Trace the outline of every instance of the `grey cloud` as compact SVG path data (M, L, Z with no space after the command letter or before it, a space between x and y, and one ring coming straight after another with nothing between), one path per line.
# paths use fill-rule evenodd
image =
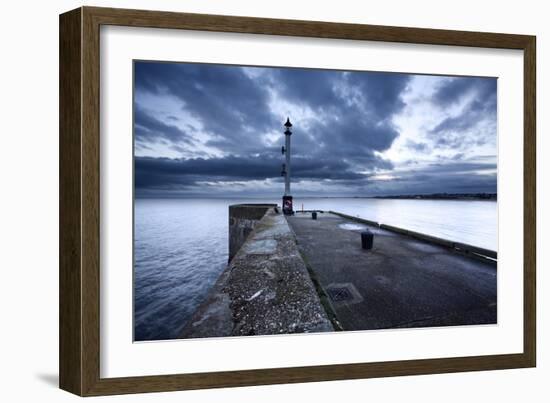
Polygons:
M213 145L224 147L227 152L261 147L260 134L281 123L276 122L268 107L269 94L266 88L257 84L238 67L218 65L175 63L135 62L135 76L136 90L162 94L166 91L181 100L182 106L200 120L206 130L218 136Z
M437 137L436 143L440 146L446 146L454 148L463 148L472 144L481 145L495 138L497 105L496 92L497 80L489 78L467 78L461 77L451 79L441 86L432 98L432 102L440 107L444 107L459 101L468 94L473 94L473 100L467 104L458 116L449 117L438 123L435 127L431 129L430 134ZM489 134L491 138L483 138L479 130L474 133L470 133L482 123L490 124L494 130Z
M295 149L300 153L314 154L316 158L342 158L355 159L358 165L362 165L363 169L386 168L388 163L374 156L374 151L383 151L389 148L399 134L391 119L396 114L405 106L400 97L410 79L409 75L380 73L343 72L297 69L278 69L274 75L274 79L281 94L294 102L307 105L317 113L319 117L309 129L310 136L304 136L296 139ZM322 143L323 147L318 147L318 143Z
M423 142L416 142L411 140L407 140L406 145L407 148L412 149L418 152L423 152L429 150L429 146L427 143Z
M392 171L393 165L378 155L390 147L399 134L392 117L401 112L405 106L402 96L410 82L412 75L388 73L371 73L281 68L261 68L262 74L251 74L237 66L208 65L180 63L135 62L136 98L149 92L158 96L169 94L179 101L182 109L191 114L212 137L206 145L222 149L225 157L176 159L141 157L135 158L135 182L137 192L185 192L204 182L226 182L260 180L281 181L280 172L283 159L279 147L266 147L263 137L266 133L281 130L280 144L284 141L282 124L286 116L275 116L270 105L272 93L312 112L314 117L304 122L294 121L292 143L293 151L292 174L295 181L322 181L328 179L327 192L333 184L346 187L351 192L381 193L430 188L434 192L496 185L496 179L488 175L480 175L475 171L490 169L494 164L474 164L463 155L442 164L414 170L396 180L382 183L373 179L371 173L381 170ZM475 93L474 101L467 106L462 115L442 121L431 131L434 143L460 151L464 144L484 139L465 138L466 132L483 120L494 121L496 113L496 80L456 78L447 80L436 92L432 101L444 109L468 94ZM188 155L193 155L196 128L188 125L188 132L175 125L178 116L167 116L165 120L152 115L145 98L135 105L135 140L144 150L160 141L177 151L185 149ZM430 151L430 144L408 141L407 146L418 153Z
M271 179L280 180L281 160L270 154L242 157L231 156L219 158L172 159L164 158L135 157L135 185L137 189L153 188L162 189L178 189L182 190L203 181L216 181L227 182ZM350 170L350 166L343 161L333 160L319 160L303 157L299 157L292 160L292 172L294 180L313 179L311 180L330 179L339 180L364 178L365 176Z
M189 144L193 144L193 139L190 135L174 125L165 123L152 116L142 108L136 105L134 107L134 133L136 141L143 143L165 141L176 144L184 143Z

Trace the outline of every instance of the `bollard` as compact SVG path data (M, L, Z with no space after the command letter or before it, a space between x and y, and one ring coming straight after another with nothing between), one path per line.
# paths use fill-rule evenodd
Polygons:
M374 235L372 232L367 229L365 231L361 232L361 240L362 248L367 250L372 249L373 245L373 241Z
M315 212L312 212L312 219L315 220L317 219L317 212L313 211Z

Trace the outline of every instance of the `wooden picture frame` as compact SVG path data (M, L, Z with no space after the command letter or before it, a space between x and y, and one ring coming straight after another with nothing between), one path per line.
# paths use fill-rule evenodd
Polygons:
M532 367L536 365L536 290L535 286L536 246L536 150L535 146L536 76L536 42L534 36L320 22L287 20L87 7L82 7L60 15L60 331L60 388L78 395L87 396L270 384L320 381ZM99 119L100 29L102 25L160 28L326 38L524 50L524 134L524 239L523 250L524 300L523 353L511 354L332 365L116 378L100 378L100 288L99 265L100 225Z

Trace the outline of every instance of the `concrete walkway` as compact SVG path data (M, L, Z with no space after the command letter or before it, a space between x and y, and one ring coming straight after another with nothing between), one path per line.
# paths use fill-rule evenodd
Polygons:
M357 223L330 213L318 213L318 220L311 220L311 214L297 214L286 219L296 235L301 254L328 296L337 318L344 330L361 330L402 327L418 327L497 323L497 273L495 264L464 256L447 248L375 227ZM361 249L360 231L367 227L374 233L374 248L369 251Z
M326 314L310 276L297 248L294 237L283 215L270 208L261 220L255 225L254 229L220 277L207 298L181 332L180 338L218 337L322 332L333 331L333 326Z

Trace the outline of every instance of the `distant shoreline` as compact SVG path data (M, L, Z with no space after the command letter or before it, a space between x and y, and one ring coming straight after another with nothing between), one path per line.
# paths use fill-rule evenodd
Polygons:
M497 201L497 193L467 193L459 194L437 193L434 194L405 195L378 196L372 197L376 199L415 199L442 200L492 200Z
M306 198L311 199L387 199L432 200L478 200L497 201L497 193L464 193L460 194L440 193L433 194L399 195L375 196L302 196L300 195L294 196L294 199L302 199ZM271 199L277 200L281 197L275 196L210 196L206 195L186 196L174 196L170 195L156 196L139 196L135 195L134 200L157 199L161 200L172 199L201 199L224 200L230 199L237 200L250 199L264 200Z

